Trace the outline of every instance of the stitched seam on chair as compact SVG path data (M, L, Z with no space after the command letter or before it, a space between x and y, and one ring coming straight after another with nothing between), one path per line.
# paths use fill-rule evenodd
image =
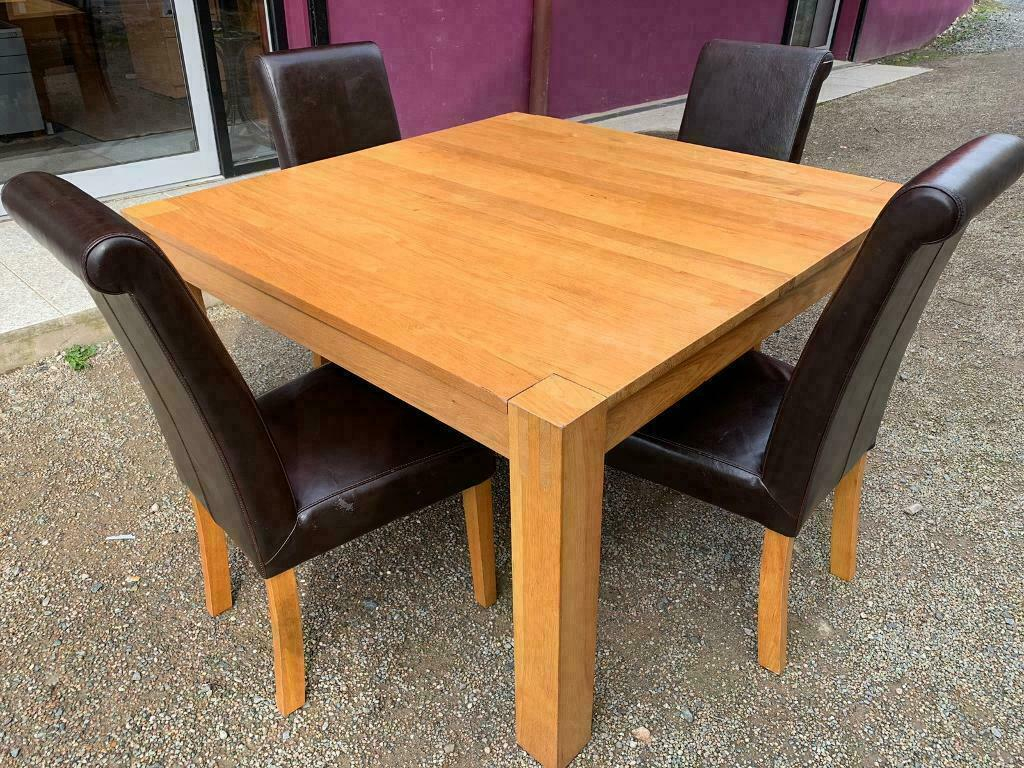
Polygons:
M960 195L947 188L932 184L925 184L912 187L911 189L931 189L947 195L956 204L958 212L958 218L955 226L945 235L934 240L927 241L922 244L933 244L948 239L958 230L966 215L966 207Z
M128 232L118 232L113 234L109 233L99 236L89 243L83 250L79 258L82 263L82 267L83 275L91 285L102 293L111 296L110 292L100 289L91 278L88 270L87 263L93 249L108 240L119 238L123 238L131 240L141 244L155 251L158 255L163 256L162 252L154 242L144 235L141 237L135 234ZM166 257L163 257L163 261L167 262Z
M111 307L116 323L121 330L125 340L124 342L132 350L153 386L155 392L167 413L171 415L171 410L163 396L156 387L153 377L140 354L124 330L123 325ZM171 417L171 423L184 449L193 473L204 497L206 496L202 481L191 453L176 421Z
M802 97L801 102L806 106L808 95L815 82L818 70L821 66L825 58L826 54L824 51L819 57L817 64L815 66L815 76L810 79L805 86ZM799 130L802 123L802 114L796 123L796 132L799 133ZM791 150L790 156L792 159L793 150Z
M829 71L819 80L819 76L822 68L826 61L826 57L832 55L828 51L820 53L815 69L814 75L807 84L802 98L802 102L806 111L808 98L810 91L814 88L816 83L819 92L832 69L832 62L827 62L830 64ZM795 140L790 152L789 162L800 162L793 157L799 152L801 156L806 143L806 133L804 146L797 147ZM798 136L804 124L804 116L803 112L797 122L796 130ZM811 119L807 119L807 123L808 131L810 127Z
M269 566L285 548L292 538L298 529L298 514L293 527L276 551L267 559L266 564Z
M818 441L815 451L815 457L811 468L810 477L813 477L821 458L821 448L826 436L829 432L841 402L852 378L852 372L844 377L842 386L826 422L826 427ZM880 319L881 313L877 313L870 327L849 371L854 370L862 358L868 342ZM905 262L886 295L883 305L887 302L892 295L900 278L907 268L907 263ZM807 500L807 496L811 484L808 482L801 496L797 511L802 510ZM768 450L766 448L765 462L768 456ZM779 411L781 415L782 409L781 405ZM770 436L769 443L770 448L771 442Z
M338 490L308 504L299 509L300 514L322 503L327 500L379 479L388 475L419 464L431 461L439 457L452 453L473 448L472 443L443 450L430 455L387 470Z
M776 415L766 448L765 455L762 461L762 473L767 460L771 453L778 423L787 402L792 384L793 377L795 376L800 365L800 360L798 360L792 374L784 396ZM885 207L887 209L897 200L909 192L911 188L905 187L892 197ZM825 307L825 312L827 312L832 300L834 300L835 296L842 288L849 273L847 272L840 284L833 292L832 297L829 302L829 305ZM895 284L907 266L904 265L889 291L886 296L885 300L887 301L892 294ZM840 398L845 392L848 383L849 377L847 377L840 392ZM863 344L854 361L854 366L860 358L863 352L864 345ZM826 424L826 432L834 417L835 407ZM868 335L873 331L879 319L876 317L872 324L871 328ZM820 448L820 440L815 452L816 457ZM806 345L801 354L801 360L806 350ZM817 460L816 458L814 465L816 468ZM814 468L812 466L812 474ZM812 339L813 337L813 330L812 332ZM825 439L823 435L822 440Z
M885 356L872 385L872 393L877 385L878 380L881 375L884 364L896 343L898 331L889 346ZM907 317L910 313L914 304L924 288L924 282L923 280L912 300L909 304L899 326L901 328ZM940 247L933 258L931 263L925 273L925 278L931 272L943 249L944 248ZM861 428L867 411L867 407L865 407L857 424L856 429L853 434L855 439ZM851 456L853 446L851 441L850 452L847 453L846 463L848 466Z
M271 108L278 125L282 129L280 133L284 134L282 115L279 106L281 101L276 82L269 66L265 58L261 56L259 59L260 66L264 71L266 75L266 80L269 84L272 91L273 99L273 104ZM289 147L289 151L294 152L294 148ZM289 139L288 143L291 143Z
M742 466L735 463L693 447L671 440L657 436L642 433L646 439L666 445L690 451L697 454L704 456L717 462L733 467L754 477L759 477L748 468Z
M228 467L222 448L197 403L191 390L185 382L180 371L167 350L162 339L155 329L147 314L133 294L127 294L142 316L156 339L164 356L188 395L203 424L215 445L220 459L231 482L233 491L243 513L246 525L253 543L253 548L262 561L262 555L258 546L253 526L246 506L242 500L235 477ZM135 241L149 248L160 257L165 264L173 269L173 267L156 243L142 233L142 237L132 233L119 233L115 234L107 234L97 238L83 251L81 258L83 262L83 273L89 278L86 262L93 249L106 240L122 237ZM257 402L251 391L245 387L249 400L258 416L278 460L279 466L287 488L292 498L292 506L295 507L295 496L289 480L283 468L283 463L278 449L271 436ZM173 423L185 450L197 479L201 486L200 474L197 470L187 445L175 420L171 417ZM285 545L297 526L297 518L292 530L285 539L278 551ZM160 400L167 407L162 395ZM142 359L136 352L136 355L141 363ZM265 566L265 562L256 564ZM168 415L172 414L169 407ZM101 290L102 294L106 292ZM92 284L91 277L89 280ZM154 382L154 390L156 389Z
M168 352L162 339L155 329L148 315L136 299L134 295L128 294L152 332L165 358L183 387L202 423L215 447L225 473L228 477L234 494L243 514L243 518L252 540L253 548L261 562L256 564L262 569L266 569L262 558L247 508L239 492L236 479L224 455L223 449L217 437L211 428L202 410L199 406L190 387L188 386L175 362Z

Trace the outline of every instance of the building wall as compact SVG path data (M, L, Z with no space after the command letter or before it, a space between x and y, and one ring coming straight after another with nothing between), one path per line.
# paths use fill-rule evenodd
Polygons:
M374 40L383 50L403 134L409 136L512 111L525 111L528 101L532 29L532 0L328 0L331 42Z
M410 136L506 112L527 110L529 98L533 0L328 0L331 42L372 40L382 45L404 134ZM780 42L790 0L554 0L549 107L554 116L572 117L686 93L702 43L714 37ZM855 52L858 60L867 60L916 47L940 33L971 5L971 0L842 0L833 48L838 58L848 58L862 3L868 3ZM307 0L285 0L291 48L309 45Z
M973 0L864 0L866 6L860 31L855 43L854 58L858 61L869 61L917 48L929 42L948 28L955 19L970 9ZM848 4L857 4L850 0L843 0Z
M835 57L840 60L849 60L851 55L857 22L863 0L841 0L840 6L833 38L831 49Z
M552 27L550 113L564 118L684 94L688 89L697 56L705 41L716 37L779 43L782 39L788 0L570 0L555 0Z
M285 20L287 32L288 47L293 49L309 47L311 43L311 38L309 24L308 6L305 0L285 0Z
M384 52L404 134L413 135L505 112L528 109L533 0L329 0L331 42L375 40ZM780 41L788 0L633 0L556 0L552 25L551 114L573 116L685 93L700 46L711 37ZM309 45L306 0L286 0L290 47Z

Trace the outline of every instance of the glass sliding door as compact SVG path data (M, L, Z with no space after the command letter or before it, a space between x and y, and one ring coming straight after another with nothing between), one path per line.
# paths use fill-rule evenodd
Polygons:
M271 37L271 26L266 0L209 0L213 47L218 69L220 97L218 101L222 140L226 139L228 159L225 170L229 173L239 167L276 159L276 155L267 124L266 109L252 76L252 68L257 55L280 48ZM275 30L280 35L282 29Z
M217 175L219 171L213 122L203 66L198 24L192 0L0 0L0 183L26 170L43 170L62 175L94 195L103 196Z

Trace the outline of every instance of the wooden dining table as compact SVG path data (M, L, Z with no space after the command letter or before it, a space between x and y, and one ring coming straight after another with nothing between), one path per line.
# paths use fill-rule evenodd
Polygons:
M125 213L160 245L184 279L510 459L516 731L519 744L546 767L570 763L590 740L594 699L604 455L611 448L824 296L840 282L878 213L899 186L889 182L538 116L509 114L343 156L131 208Z

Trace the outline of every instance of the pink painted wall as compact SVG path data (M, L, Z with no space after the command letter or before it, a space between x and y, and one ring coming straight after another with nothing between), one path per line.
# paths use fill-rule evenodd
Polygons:
M309 23L308 7L305 0L285 0L285 20L287 32L288 48L292 49L309 47L311 43L311 37Z
M404 134L409 136L510 111L526 110L528 103L533 0L328 0L331 42L372 40L382 45ZM780 42L789 0L555 0L552 27L550 112L566 118L686 93L702 43L714 37ZM855 54L861 61L912 48L930 40L970 6L971 0L842 0L833 49L840 59L849 55L861 3L868 4ZM290 48L310 45L306 0L285 0Z
M835 57L840 60L849 60L851 55L855 30L863 0L841 0L839 15L837 19L831 49Z
M527 109L532 28L532 0L330 0L328 8L331 42L371 40L379 44L383 50L403 134L410 136L507 112Z
M857 61L868 61L920 47L947 29L956 18L966 12L972 6L972 0L867 0L867 6L854 53Z
M681 95L688 91L694 65L703 43L715 37L778 43L782 38L788 0L560 0L556 0L553 21L550 105L552 115L565 117L604 111L626 105Z

